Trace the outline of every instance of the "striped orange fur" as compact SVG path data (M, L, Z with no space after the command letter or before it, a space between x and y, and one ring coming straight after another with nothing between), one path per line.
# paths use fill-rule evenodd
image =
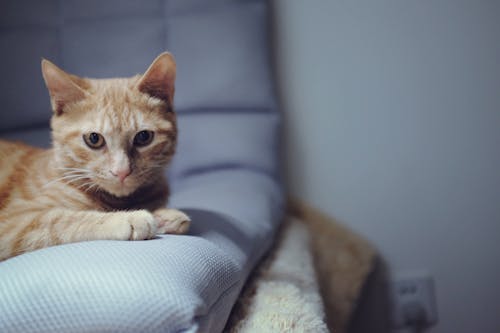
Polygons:
M42 72L50 95L53 112L51 123L53 147L46 150L0 140L0 261L26 252L58 244L91 240L139 240L152 238L156 233L185 233L189 225L189 218L180 211L165 208L168 196L167 181L164 176L164 169L169 163L175 151L177 136L176 118L172 108L176 67L173 57L167 52L157 57L145 73L131 78L101 79L80 78L65 72L46 60L42 60Z

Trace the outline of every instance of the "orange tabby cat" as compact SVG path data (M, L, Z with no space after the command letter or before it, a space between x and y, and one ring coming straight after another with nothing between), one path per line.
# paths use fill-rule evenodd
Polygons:
M66 243L91 240L140 240L152 238L158 233L185 233L189 225L189 218L180 211L164 208L168 197L168 188L164 174L164 170L174 154L177 136L176 118L172 108L176 67L173 57L168 53L164 53L156 58L144 75L123 79L87 79L68 74L47 60L42 60L42 72L50 95L53 112L51 121L53 149L45 150L0 140L0 260L44 247Z

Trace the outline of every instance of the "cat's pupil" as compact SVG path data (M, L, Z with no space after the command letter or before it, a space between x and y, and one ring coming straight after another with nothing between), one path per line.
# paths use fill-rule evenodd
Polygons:
M146 130L145 130L137 133L134 139L134 144L137 146L145 146L151 143L153 139L154 132Z
M148 140L149 138L149 134L150 136L149 132L145 131L140 131L142 132L139 132L138 136L138 140L142 142L144 142Z
M99 141L99 134L95 133L91 133L89 136L89 139L92 144L97 144Z

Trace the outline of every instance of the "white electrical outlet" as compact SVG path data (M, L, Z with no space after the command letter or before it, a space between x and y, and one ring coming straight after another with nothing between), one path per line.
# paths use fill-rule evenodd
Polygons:
M392 310L393 326L396 328L408 328L410 327L422 329L434 325L437 321L437 314L434 285L433 280L430 274L423 272L409 272L397 274L391 283L392 293Z

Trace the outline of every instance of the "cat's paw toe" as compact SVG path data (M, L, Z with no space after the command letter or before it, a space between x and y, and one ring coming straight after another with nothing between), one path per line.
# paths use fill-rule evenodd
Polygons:
M129 240L140 240L149 239L155 236L157 232L158 226L158 222L152 214L144 210L139 210L141 211L129 212L128 222L130 227Z
M101 231L102 239L125 240L141 240L153 238L156 234L158 222L152 214L145 210L138 210L140 211L110 213L110 214L106 222L100 225Z
M154 215L158 222L158 227L157 232L163 234L183 234L187 232L189 228L191 220L186 214L180 211L173 209L160 209L156 211L155 210Z

